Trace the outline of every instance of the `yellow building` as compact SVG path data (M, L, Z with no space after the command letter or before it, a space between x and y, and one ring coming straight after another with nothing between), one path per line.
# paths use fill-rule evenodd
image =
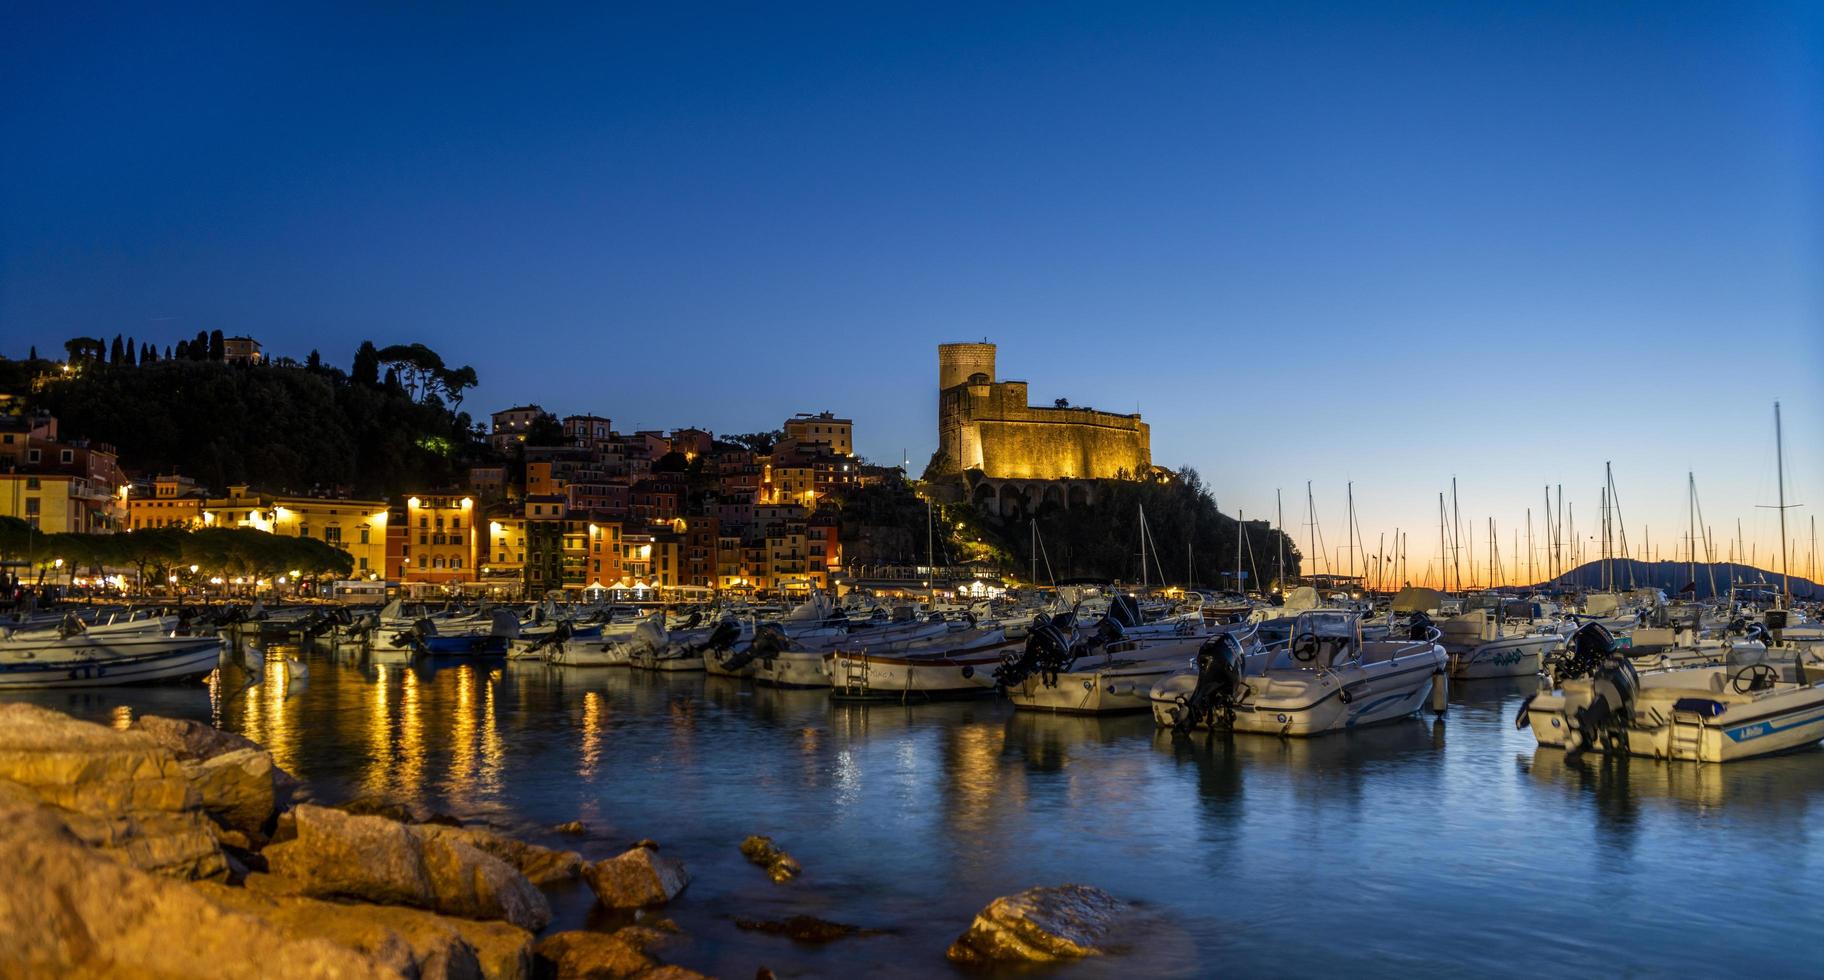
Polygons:
M247 486L231 486L227 496L202 501L201 520L202 526L251 527L282 536L317 538L351 555L354 578L377 578L385 573L388 505L382 501L252 493Z
M520 579L525 565L526 541L526 523L523 517L500 513L488 520L483 554L479 558L484 578Z
M59 474L15 474L0 474L0 516L16 517L46 533L89 532L101 529L90 526L92 513L103 504L100 494L81 477Z
M479 578L479 549L488 528L484 522L479 527L473 498L465 496L413 495L405 500L403 546L397 557L402 581L437 584L472 582Z
M826 411L818 414L801 413L786 421L783 428L785 439L795 443L797 447L807 450L818 443L827 446L830 453L841 456L853 456L853 422L849 419L837 418L830 412Z
M128 530L134 530L169 527L184 527L201 523L206 495L194 481L179 475L157 476L153 481L151 494L130 493L128 500Z

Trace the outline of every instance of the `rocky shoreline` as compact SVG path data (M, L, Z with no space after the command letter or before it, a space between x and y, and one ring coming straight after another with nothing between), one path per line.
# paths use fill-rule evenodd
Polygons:
M0 974L11 976L383 977L434 978L688 978L702 975L661 958L678 928L651 911L676 897L691 881L684 864L648 840L594 862L578 852L546 848L394 802L366 798L325 806L256 743L197 722L146 715L118 730L29 704L0 704L0 859L13 883L0 891ZM953 961L978 965L1099 955L1124 904L1093 889L1069 885L996 899L948 952ZM552 918L542 886L581 878L603 906L635 912L636 922L611 932L573 930L540 935ZM874 931L797 916L784 923L740 922L738 926L821 943ZM741 851L778 883L790 882L802 869L768 838L743 841Z

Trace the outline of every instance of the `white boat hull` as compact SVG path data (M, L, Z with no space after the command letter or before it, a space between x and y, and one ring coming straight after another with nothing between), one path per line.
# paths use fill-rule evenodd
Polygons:
M830 654L818 651L783 651L769 658L755 660L753 678L758 683L774 687L793 688L826 688L830 686L827 662Z
M204 676L219 667L224 644L219 638L201 637L171 638L166 637L122 638L103 643L70 641L33 648L28 655L23 651L0 650L0 690L101 687L136 684L171 683Z
M1462 680L1532 676L1539 672L1546 656L1564 641L1557 634L1529 634L1490 641L1467 649L1449 650L1449 671L1451 679Z

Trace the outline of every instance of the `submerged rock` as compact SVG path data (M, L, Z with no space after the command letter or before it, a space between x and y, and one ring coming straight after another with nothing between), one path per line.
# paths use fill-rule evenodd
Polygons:
M397 973L372 957L321 938L302 938L212 902L194 886L150 874L87 847L64 827L58 809L39 802L29 791L13 783L0 783L0 866L8 870L7 886L0 889L0 976L106 976L258 978L264 979L397 977Z
M810 944L821 944L831 942L845 937L879 935L881 931L831 921L807 915L795 915L783 920L755 920L736 918L735 923L739 929L786 936L795 941Z
M572 820L558 825L552 829L556 832L562 834L578 836L588 833L587 828L581 821Z
M771 837L755 835L745 839L740 846L740 851L749 862L763 868L774 882L778 883L786 881L802 873L802 867L792 856L777 847Z
M62 824L84 842L109 851L142 869L178 878L205 878L225 875L228 867L200 805L201 796L175 755L144 731L118 731L29 704L0 704L0 777L28 789L36 799L54 807Z
M1040 887L996 899L978 914L966 932L953 943L946 954L950 960L961 963L1044 962L1109 953L1110 934L1131 906L1096 888L1075 884L1056 887Z
M550 920L549 903L524 875L504 861L456 838L378 817L353 815L322 807L301 806L292 811L295 838L268 847L262 854L274 874L295 880L303 893L315 897L342 897L423 908L440 913L479 919L503 919L535 932Z
M582 875L601 903L612 908L634 909L666 903L687 886L690 877L682 862L661 856L653 848L635 847L618 856L587 865L582 869Z

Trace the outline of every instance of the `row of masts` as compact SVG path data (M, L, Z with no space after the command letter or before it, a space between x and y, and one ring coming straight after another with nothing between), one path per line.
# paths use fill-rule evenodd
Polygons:
M1485 532L1475 532L1464 524L1454 475L1448 493L1438 493L1438 559L1422 571L1423 582L1450 591L1537 585L1569 587L1571 572L1592 561L1576 532L1574 507L1565 500L1563 484L1544 487L1542 540L1536 540L1533 509L1525 508L1523 548L1521 528L1512 528L1512 548L1503 556L1500 531L1493 517L1487 518ZM1606 591L1637 588L1636 561L1663 565L1651 544L1650 527L1644 527L1639 549L1630 543L1611 462L1605 462L1598 512L1598 587ZM1346 486L1347 525L1340 553L1347 555L1345 580L1375 592L1388 592L1413 582L1408 563L1408 531L1395 527L1390 551L1386 532L1381 532L1374 552L1366 550L1350 481ZM1715 530L1704 520L1694 472L1687 472L1687 530L1681 541L1687 567L1687 590L1696 591L1700 549L1710 595L1718 594ZM1780 404L1774 403L1778 469L1778 504L1766 506L1779 512L1781 542L1780 569L1783 601L1791 603L1790 543L1785 512L1799 505L1786 503ZM1310 563L1305 578L1335 577L1342 562L1330 562L1317 513L1312 483L1308 481L1306 529ZM1246 591L1245 582L1262 582L1242 510L1234 517L1237 531L1230 583L1238 591ZM1165 584L1166 575L1142 507L1140 515L1139 558L1141 585ZM1739 563L1754 564L1759 555L1746 547L1739 518L1727 560L1732 570ZM1277 582L1286 583L1283 493L1276 488L1276 519L1282 532L1278 537ZM1032 581L1037 582L1043 547L1035 519L1032 523ZM1192 544L1186 540L1186 583L1194 587L1198 580ZM1813 582L1817 581L1816 516L1811 519L1810 569ZM1482 538L1486 565L1479 568L1475 553L1476 538Z

